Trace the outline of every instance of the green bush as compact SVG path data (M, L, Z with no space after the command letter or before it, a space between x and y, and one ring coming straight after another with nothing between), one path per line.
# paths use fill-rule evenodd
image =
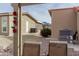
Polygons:
M51 30L49 28L45 28L41 30L40 35L44 37L50 37L51 35Z

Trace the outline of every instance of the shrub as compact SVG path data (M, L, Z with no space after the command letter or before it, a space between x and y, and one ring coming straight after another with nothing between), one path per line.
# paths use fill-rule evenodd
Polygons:
M50 37L51 35L51 30L48 28L43 28L40 33L41 36L46 37Z

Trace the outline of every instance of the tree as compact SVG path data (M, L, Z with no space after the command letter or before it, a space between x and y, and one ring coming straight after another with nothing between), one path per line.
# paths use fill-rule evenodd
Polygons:
M51 30L48 28L43 28L40 33L41 36L46 37L50 37L51 35Z

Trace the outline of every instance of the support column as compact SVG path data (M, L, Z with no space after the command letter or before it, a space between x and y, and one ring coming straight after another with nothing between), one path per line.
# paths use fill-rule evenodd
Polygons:
M23 47L22 43L23 45L22 38L22 24L21 26L22 22L21 18L22 19L21 17L22 15L21 8L21 4L20 3L18 4L19 10L19 56L22 56L22 45Z
M19 4L17 3L13 3L12 5L14 9L15 12L17 12L17 24L18 22L17 27L17 31L18 32L14 33L14 44L13 42L14 46L14 56L21 56L22 54L22 37L21 32L22 34L21 29L21 6L19 2Z
M79 40L79 12L77 12L77 25L78 37L78 42Z

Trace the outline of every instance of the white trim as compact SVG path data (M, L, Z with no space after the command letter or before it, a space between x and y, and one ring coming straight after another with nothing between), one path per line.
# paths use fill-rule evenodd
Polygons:
M27 34L29 30L28 27L29 25L27 24L29 24L27 20L26 23L26 32Z

